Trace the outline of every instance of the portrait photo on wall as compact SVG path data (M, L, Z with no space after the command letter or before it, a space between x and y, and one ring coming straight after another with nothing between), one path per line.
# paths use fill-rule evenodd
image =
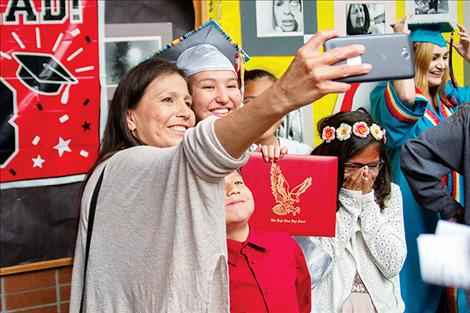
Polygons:
M423 14L447 14L449 9L448 0L414 0L414 14L420 15Z
M409 27L412 29L421 25L426 25L428 24L437 25L442 32L451 32L457 25L457 15L456 0L414 0L405 2L405 14L413 14L409 20Z
M141 37L122 37L106 38L105 43L106 59L105 63L106 81L106 85L109 87L115 87L118 83L123 75L131 68L137 65L146 57L155 51L161 48L162 45L161 36L143 36Z
M262 0L264 1L256 0L256 15L257 37L275 37L296 36L300 36L304 34L303 0Z
M354 0L346 2L342 0L335 0L334 5L335 28L342 36L349 35L379 34L392 33L393 29L389 26L395 22L396 11L395 4L393 1L356 1Z
M240 13L242 36L242 46L248 51L250 56L292 56L296 51L304 42L304 37L310 35L317 33L317 16L311 12L317 12L317 1L305 0L258 0L254 1L240 1Z
M385 33L385 4L373 3L351 3L353 4L347 4L346 12L347 10L346 19L346 35L372 34L381 34Z

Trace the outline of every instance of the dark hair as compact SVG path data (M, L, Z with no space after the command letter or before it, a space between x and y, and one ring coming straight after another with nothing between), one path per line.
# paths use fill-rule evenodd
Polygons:
M367 34L369 33L370 21L370 16L367 4L361 4L353 3L349 5L347 16L347 34L350 35ZM354 27L351 22L351 10L353 6L354 5L360 5L363 7L364 13L364 24L362 27L358 28Z
M271 73L265 70L259 69L255 69L251 70L245 71L244 76L244 80L245 84L246 82L262 78L266 77L267 78L274 82L278 79Z
M367 147L372 144L379 144L380 157L385 163L381 169L375 181L373 188L375 192L376 201L383 210L385 197L388 197L391 191L391 181L392 177L391 172L390 162L385 145L383 140L377 140L370 134L365 138L363 138L353 135L348 139L342 141L335 139L328 143L324 142L312 151L311 155L317 155L334 156L338 157L338 180L337 191L338 195L343 184L344 178L344 163L355 155L363 151ZM322 130L327 126L334 127L336 130L342 122L352 127L355 122L364 121L370 127L373 122L371 117L363 108L356 111L346 112L340 112L320 120L318 124L318 132L322 135Z
M133 136L127 125L127 110L136 108L146 89L152 82L156 78L165 74L178 74L187 80L185 73L174 65L158 57L152 57L132 68L123 76L119 83L109 106L107 120L103 138L97 161L88 173L82 185L82 193L90 175L99 164L109 158L117 152L124 149L140 145L145 144Z
M153 57L132 68L123 76L118 85L109 107L107 121L103 139L97 163L98 164L120 150L144 144L133 136L127 125L127 110L136 108L148 85L156 78L164 74L171 74L175 73L180 75L186 80L184 72L171 63L157 57Z
M81 201L87 183L91 175L97 166L120 150L145 144L133 136L127 125L127 110L136 108L139 102L144 94L147 87L158 77L165 74L178 74L187 81L185 73L174 65L158 57L152 57L132 68L122 77L117 87L108 109L108 113L106 125L102 142L97 161L88 172L84 180L81 185L78 201L79 212L80 211ZM77 224L77 234L78 232L78 222Z

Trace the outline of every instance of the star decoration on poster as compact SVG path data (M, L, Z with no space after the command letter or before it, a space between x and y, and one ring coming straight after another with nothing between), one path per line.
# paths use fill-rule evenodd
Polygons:
M65 151L66 152L70 152L72 151L69 146L71 139L65 140L61 137L59 137L59 142L55 147L54 145L54 149L58 150L59 156L62 157Z
M43 159L42 159L40 155L37 155L37 157L32 159L33 163L33 168L37 167L42 168L42 164L46 161Z
M82 127L84 131L89 131L91 128L91 123L90 123L86 121L80 126Z

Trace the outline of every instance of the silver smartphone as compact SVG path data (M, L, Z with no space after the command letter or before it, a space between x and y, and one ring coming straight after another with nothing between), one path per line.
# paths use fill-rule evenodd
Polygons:
M357 82L386 81L391 80L405 79L414 77L415 71L414 55L411 42L408 35L404 33L395 33L391 34L369 35L357 35L332 38L324 43L324 50L327 51L338 47L342 47L354 44L360 44L365 46L365 52L360 56L346 59L335 64L348 64L352 65L357 64L368 63L372 65L372 70L367 74L352 76L337 80L350 83Z

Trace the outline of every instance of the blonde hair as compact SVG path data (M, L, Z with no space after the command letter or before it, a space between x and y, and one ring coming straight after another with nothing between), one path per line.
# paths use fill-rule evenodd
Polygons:
M444 93L446 84L449 79L449 67L447 67L444 74L441 82L437 89L436 94L432 95L430 94L428 81L427 76L428 71L431 61L432 63L434 45L433 43L423 42L414 42L413 47L415 58L416 74L414 79L416 87L420 89L426 97L430 99L430 98Z

